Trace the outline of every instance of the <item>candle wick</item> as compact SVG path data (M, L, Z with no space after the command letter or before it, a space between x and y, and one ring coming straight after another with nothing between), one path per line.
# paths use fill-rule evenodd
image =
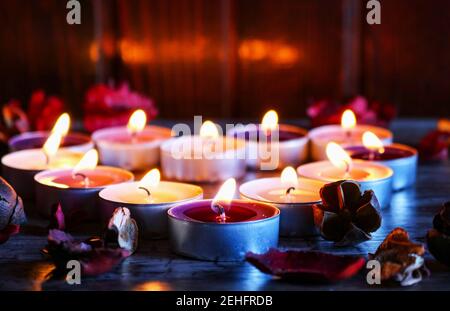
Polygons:
M149 197L151 196L151 192L146 188L141 186L137 188L143 190L147 193L148 198Z
M45 152L44 151L45 161L46 166L48 166L50 162L50 156Z
M90 183L90 181L87 175L86 175L82 173L76 172L78 173L73 174L73 178L79 177L78 176L83 178L83 183L85 188L88 188Z
M372 148L369 153L369 160L372 161L375 159L375 152Z
M345 176L346 178L350 177L350 172L351 166L349 162L348 161L344 161L344 162L346 166L345 172Z
M286 191L286 196L289 196L291 194L289 193L295 190L295 187L289 187Z
M219 214L216 218L219 223L225 223L227 218L226 216L224 207L218 203L214 203L214 207L218 210L218 214Z
M346 132L347 141L348 139L350 142L352 134L352 133L350 129L349 128Z
M136 143L137 141L137 133L136 131L132 131L131 134L131 139L132 143Z

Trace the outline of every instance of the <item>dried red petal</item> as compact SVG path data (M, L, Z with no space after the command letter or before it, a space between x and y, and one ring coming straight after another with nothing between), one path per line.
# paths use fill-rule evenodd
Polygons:
M450 146L450 133L438 130L434 130L427 134L421 141L419 145L419 154L422 160L444 160L448 158L448 150Z
M246 260L263 272L286 279L295 280L335 282L349 278L355 275L365 265L365 259L359 256L337 255L315 251L297 251L293 250L285 251L281 251L277 249L270 249L267 253L260 255L249 252L246 256Z
M64 214L62 210L61 205L59 202L58 204L53 207L52 210L52 217L50 221L49 228L50 229L55 229L64 230L66 226L65 225L65 219Z
M11 236L16 234L19 233L20 229L20 225L10 224L9 224L2 230L0 230L0 244L2 244L6 242Z

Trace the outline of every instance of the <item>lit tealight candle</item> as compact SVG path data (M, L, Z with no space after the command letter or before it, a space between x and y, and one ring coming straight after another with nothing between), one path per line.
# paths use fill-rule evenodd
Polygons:
M263 117L260 125L251 124L244 126L238 126L234 128L227 133L228 136L236 137L247 141L247 165L252 168L265 169L280 169L283 167L291 165L297 165L306 161L308 154L308 139L306 130L296 126L284 124L279 124L278 113L274 110L269 110Z
M367 131L371 131L377 135L385 145L392 143L393 135L389 130L374 126L357 124L356 115L349 109L344 111L342 116L340 125L328 125L315 128L310 131L308 135L311 142L311 153L313 160L323 160L327 159L326 152L326 147L329 142L335 142L346 147L356 145L361 145L363 133Z
M362 191L369 190L373 190L377 197L381 206L384 207L389 206L392 192L392 182L393 170L384 165L376 163L359 160L352 160L342 147L331 141L327 146L326 151L329 161L322 161L306 164L298 167L297 171L300 176L311 179L326 182L333 182L346 179L356 180L361 185Z
M109 185L125 182L132 181L134 178L133 174L120 168L104 166L97 166L98 158L97 150L89 150L81 159L74 168L68 169L51 169L40 172L34 176L36 188L36 205L38 212L47 217L50 216L52 206L60 202L67 221L95 220L98 216L97 197L100 190Z
M8 182L14 187L17 192L24 200L28 201L34 199L34 189L29 186L33 184L34 174L47 169L56 168L69 168L74 167L84 154L74 152L69 150L60 150L59 147L62 140L62 135L65 127L58 126L49 136L41 149L30 149L17 151L6 155L1 159L3 170L3 175Z
M94 132L92 137L98 148L101 164L116 166L135 171L145 170L158 164L159 160L159 148L162 142L171 137L171 130L167 128L155 126L146 125L147 119L145 112L142 110L136 110L130 117L127 126L112 127L99 130Z
M99 193L100 201L100 206L102 222L106 223L110 217L111 213L118 207L127 207L138 224L140 235L146 238L166 238L168 233L167 216L168 209L183 202L198 200L203 198L203 192L201 187L189 184L165 181L161 181L160 173L158 169L152 169L139 181L108 186Z
M368 131L363 134L363 145L347 147L346 150L353 159L356 159L370 161L388 166L394 171L393 182L393 186L394 190L400 190L411 186L415 183L418 163L418 153L416 149L402 144L393 144L385 146L383 143L374 133Z
M61 135L61 148L83 153L94 147L94 144L89 136L81 133L73 132L69 133L71 121L69 114L63 113L57 120L51 131L44 131L26 132L18 135L11 138L8 143L11 151L17 151L21 150L42 148L45 142L53 132Z
M256 179L242 184L239 189L241 197L248 200L264 202L272 204L279 208L281 212L280 219L280 235L290 237L300 237L309 236L317 234L314 222L312 206L321 202L319 193L320 189L324 184L323 182L298 178L295 169L291 167L286 167L282 172L280 177Z
M207 182L212 182L221 181L231 177L237 178L244 175L246 166L245 157L245 141L231 137L220 136L216 125L210 121L205 121L201 127L199 135L195 135L191 136L187 135L171 139L165 142L161 146L161 162L163 174L169 178L186 181Z
M237 182L233 179L228 179L223 184L213 200L201 200L193 202L179 204L168 211L171 242L174 251L179 254L204 260L225 261L235 261L242 260L247 252L264 253L269 249L277 246L279 225L279 210L275 207L266 203L240 200L233 199Z

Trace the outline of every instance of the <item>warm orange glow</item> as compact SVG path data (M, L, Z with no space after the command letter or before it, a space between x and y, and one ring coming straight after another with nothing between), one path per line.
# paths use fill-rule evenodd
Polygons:
M154 189L159 185L161 177L160 172L158 169L153 169L146 173L146 174L140 181L139 183L139 187L144 188L150 191Z
M132 134L136 134L140 132L145 128L147 121L146 113L141 109L137 109L139 110L134 111L129 120L127 127L129 133Z
M281 66L291 65L295 64L300 59L300 54L297 48L291 45L284 43L280 42L276 42L268 40L254 39L244 39L240 44L238 50L238 54L240 58L245 61L257 62L258 61L270 61L277 65L283 65Z
M298 179L297 174L294 168L289 166L284 169L283 170L281 174L281 181L284 186L286 186L286 188L292 187L296 188L298 185Z
M71 122L70 117L67 113L63 113L57 120L54 126L53 127L51 132L59 134L64 137L68 132L70 128L70 124Z
M326 151L327 156L329 160L334 166L338 168L343 169L347 172L350 170L352 162L351 158L343 148L339 145L333 142L331 142L327 144Z
M55 132L50 134L50 135L43 146L43 151L47 157L48 158L49 158L55 155L61 143L62 137L60 133Z
M437 124L437 128L439 131L450 132L450 119L440 119Z
M204 138L214 139L219 137L219 132L216 125L211 121L208 120L203 123L200 129L200 136Z
M261 127L264 131L269 131L274 130L277 128L278 124L278 114L273 110L269 110L264 116L262 120Z
M268 51L268 48L267 43L261 40L253 39L249 39L251 40L244 40L241 44L238 51L240 58L247 60L256 61L264 59L267 55Z
M367 132L364 132L362 137L363 145L367 148L371 150L376 151L380 153L384 153L384 147L382 141L373 133L369 131L365 131Z
M164 282L158 281L148 281L150 282L145 282L134 287L133 290L140 291L166 291L171 290L171 289L170 285Z
M278 64L281 65L290 65L298 61L299 55L298 51L294 48L289 46L283 45L276 49L273 54L272 57L273 62Z
M356 117L352 110L348 109L347 110L346 109L342 115L341 122L341 124L342 128L348 130L353 129L356 125Z
M119 42L120 55L122 59L125 63L134 64L140 64L147 63L151 60L152 56L152 52L148 44L124 39Z
M75 175L82 170L93 169L97 166L98 162L98 152L94 149L92 149L87 152L84 155L81 159L73 169L72 173Z
M213 205L217 202L224 202L227 204L229 204L233 198L235 193L236 187L236 182L234 178L228 178L223 184L220 188L213 200Z

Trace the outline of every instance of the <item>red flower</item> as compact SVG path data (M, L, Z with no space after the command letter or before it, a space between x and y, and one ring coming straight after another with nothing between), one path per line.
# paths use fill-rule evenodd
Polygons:
M439 130L435 130L428 133L421 141L419 145L419 154L422 160L444 160L448 158L448 150L450 146L450 132L443 131Z
M357 96L344 105L336 101L322 100L317 101L308 107L307 114L310 117L313 127L330 124L340 124L342 113L347 109L351 109L355 114L359 124L370 124L383 126L387 126L390 121L395 117L396 113L395 107L389 104L383 104L379 102L375 102L369 103L365 97Z
M39 131L43 131L51 129L58 118L64 111L65 107L63 101L59 98L55 96L47 96L43 90L36 90L31 96L28 107L28 112L27 112L29 121L31 124L32 129Z
M101 128L113 126L125 125L133 111L137 109L143 109L146 113L149 120L154 118L158 112L153 101L149 98L139 93L131 91L126 83L116 88L111 87L104 84L97 84L90 88L86 93L84 107L84 124L86 129L91 132Z

